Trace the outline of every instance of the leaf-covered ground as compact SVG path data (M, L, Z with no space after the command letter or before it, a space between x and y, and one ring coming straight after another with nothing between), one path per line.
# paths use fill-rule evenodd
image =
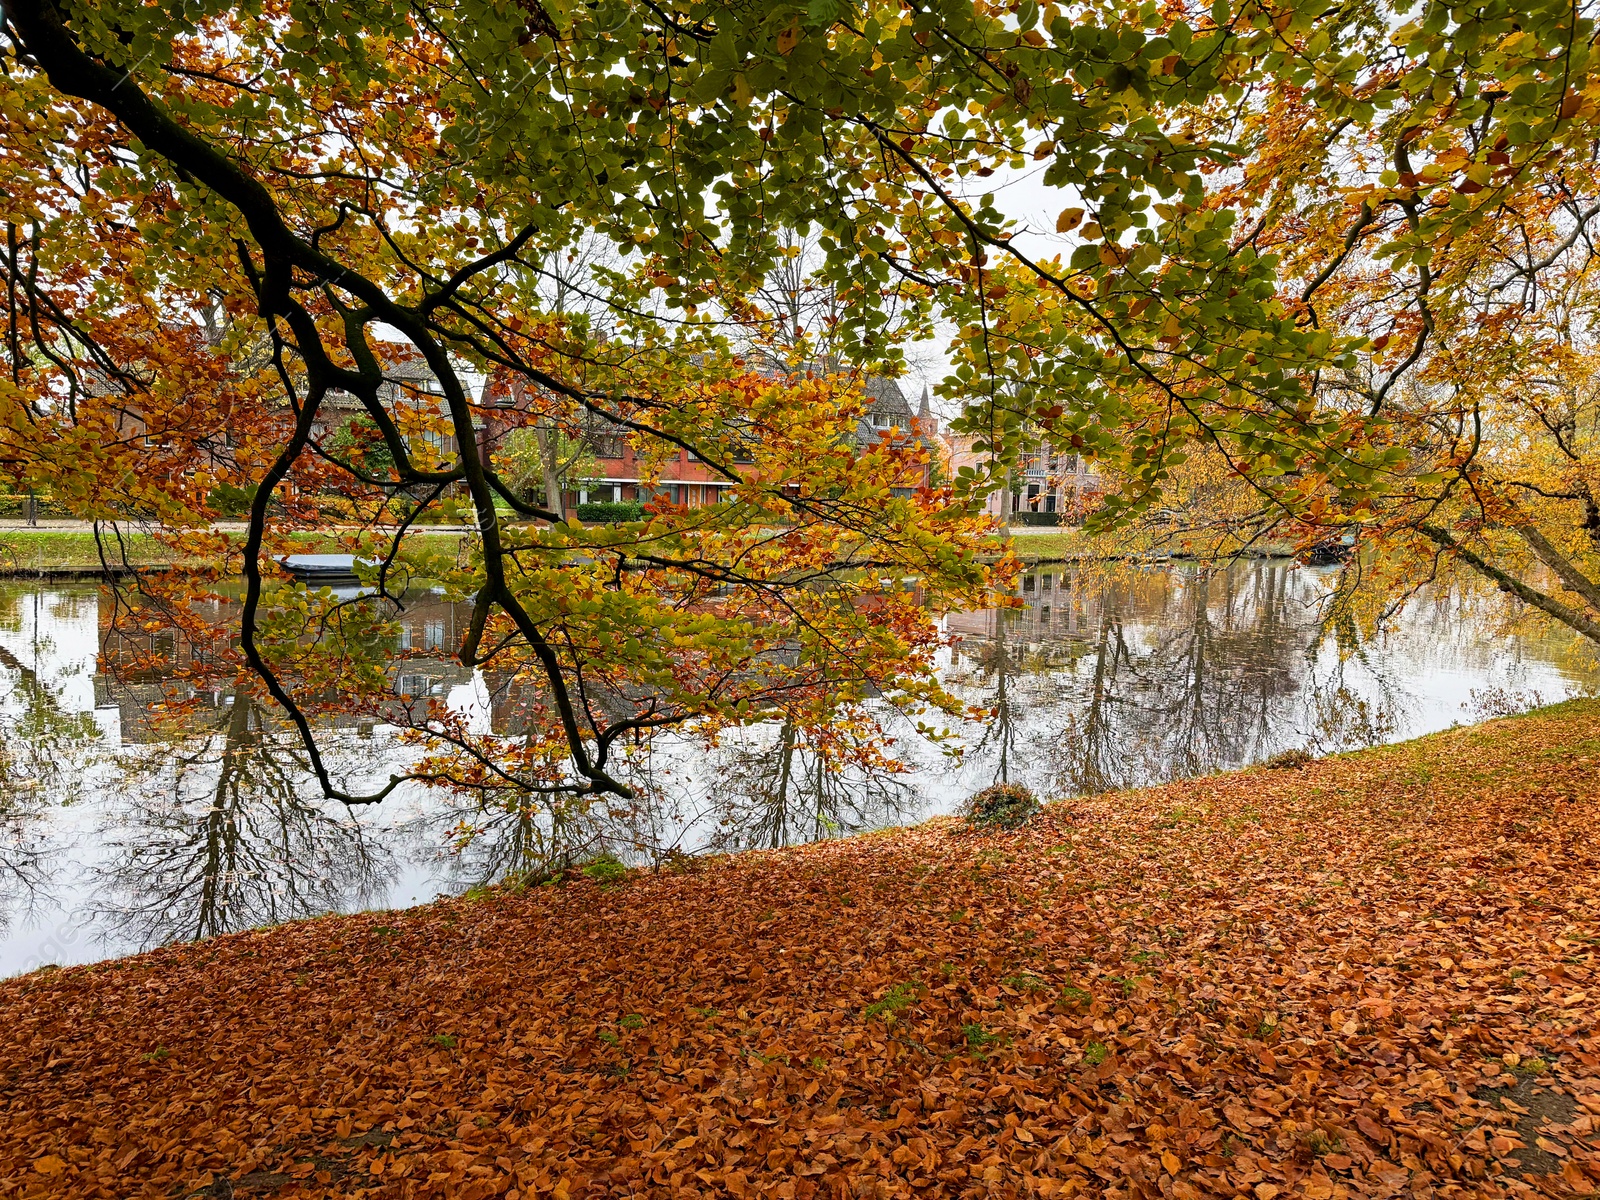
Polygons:
M282 927L87 968L45 972L0 984L0 1196L1013 1196L1394 1196L1594 1193L1600 1182L1600 904L1595 893L1600 856L1600 705L1577 704L1359 755L1057 805L1022 833L977 837L953 821L818 846L708 861L689 873L632 876Z

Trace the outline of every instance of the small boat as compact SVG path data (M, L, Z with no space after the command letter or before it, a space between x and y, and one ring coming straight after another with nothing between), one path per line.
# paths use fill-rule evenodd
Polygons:
M297 581L316 587L326 586L331 587L347 586L359 583L355 570L356 557L348 554L297 554L280 557L278 561Z
M1354 553L1355 537L1354 533L1347 533L1337 538L1329 538L1310 547L1301 553L1300 560L1305 565L1319 566L1340 564L1349 560Z

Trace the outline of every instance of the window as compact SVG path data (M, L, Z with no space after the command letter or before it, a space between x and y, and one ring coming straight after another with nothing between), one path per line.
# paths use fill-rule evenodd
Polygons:
M424 650L443 650L445 643L445 622L441 619L427 621L424 625Z

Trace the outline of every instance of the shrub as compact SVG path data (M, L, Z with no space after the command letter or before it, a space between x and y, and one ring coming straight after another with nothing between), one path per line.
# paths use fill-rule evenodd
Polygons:
M607 501L578 504L575 510L578 519L586 523L613 523L639 520L643 518L643 506L636 502L616 502Z
M966 805L966 820L975 827L1017 829L1026 823L1040 808L1039 801L1032 791L1023 785L1011 783L1003 783L990 786L975 794Z
M1266 760L1265 766L1270 769L1301 769L1313 762L1313 756L1303 749L1291 749L1275 755Z
M628 868L613 856L603 855L580 867L582 875L604 886L612 886L625 881L628 875Z
M69 519L77 516L68 505L49 496L36 496L36 514L39 519ZM28 497L24 495L0 495L0 517L15 519L26 518Z

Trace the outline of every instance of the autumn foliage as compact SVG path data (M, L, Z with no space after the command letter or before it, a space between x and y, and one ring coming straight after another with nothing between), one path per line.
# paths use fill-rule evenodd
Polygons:
M953 819L847 841L701 861L682 874L595 872L529 891L488 891L406 912L326 918L89 967L42 971L0 986L0 1196L452 1196L1203 1196L1592 1195L1600 1179L1595 807L1600 708L1586 703L1345 757L1055 805L1021 832L984 835Z
M246 677L299 727L324 793L357 803L389 795L387 781L333 779L313 737L322 717L375 706L391 581L433 576L415 552L414 523L445 510L472 523L475 546L443 582L477 609L455 653L542 695L514 754L430 713L415 725L435 753L415 774L469 789L497 779L522 796L626 795L621 747L671 729L773 719L822 732L838 716L875 741L861 706L878 697L913 717L951 707L930 680L928 610L981 603L991 578L974 559L974 511L1036 441L1096 462L1110 486L1093 518L1103 527L1156 518L1227 486L1221 520L1284 529L1305 547L1342 537L1404 551L1403 588L1445 563L1464 563L1554 618L1600 641L1600 541L1591 324L1600 109L1590 5L1502 0L1470 10L1398 2L1313 9L1258 0L1155 4L728 4L716 0L322 5L293 0L166 5L14 0L4 8L0 167L5 172L0 466L16 490L50 487L88 518L144 521L218 564L216 577L170 581L173 610L242 576L238 645L218 652L226 685ZM532 438L576 464L585 438L627 439L651 488L668 459L692 456L734 501L716 516L667 510L602 534L567 523L548 452L539 496L512 486L513 449ZM939 385L976 460L934 488L927 450L854 437L868 380L905 372L909 344L952 329L951 372ZM339 605L287 587L273 564L294 532L337 525L350 552L380 563L365 601ZM1033 169L1061 205L1050 229L1027 229L1000 211L992 186ZM250 532L235 546L210 527L245 496ZM783 296L824 295L809 326Z

